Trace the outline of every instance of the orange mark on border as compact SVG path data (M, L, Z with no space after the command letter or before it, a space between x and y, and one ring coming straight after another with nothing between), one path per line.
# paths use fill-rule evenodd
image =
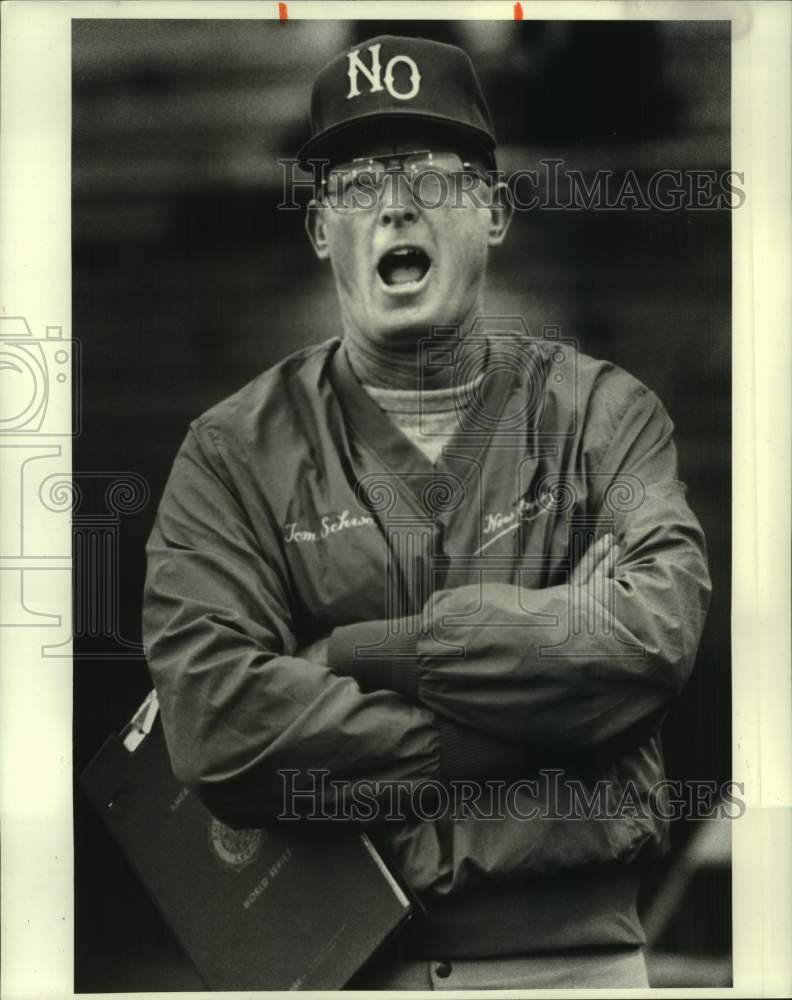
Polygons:
M288 14L287 3L283 2L278 2L278 10L279 18L281 22L285 22L288 18Z
M513 11L515 21L521 21L523 18L523 11L521 3L517 0L514 4Z

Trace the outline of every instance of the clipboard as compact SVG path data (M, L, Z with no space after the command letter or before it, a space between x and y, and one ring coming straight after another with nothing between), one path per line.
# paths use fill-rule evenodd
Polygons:
M190 790L180 784L172 773L156 698L153 690L123 732L110 737L81 775L79 783L124 855L133 867L209 989L228 990L333 990L342 988L411 915L413 905L365 832L340 823L337 829L307 829L308 823L254 830L235 830L216 819Z

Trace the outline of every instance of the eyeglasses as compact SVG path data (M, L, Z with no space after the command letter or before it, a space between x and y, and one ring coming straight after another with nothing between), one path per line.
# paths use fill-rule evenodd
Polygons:
M469 204L471 196L480 197L482 183L489 187L490 179L483 169L463 160L458 154L451 152L434 152L425 150L374 157L362 157L332 168L323 184L323 200L335 209L342 212L371 210L378 205L390 175L395 181L390 188L398 196L402 183L406 183L414 201L424 208L438 207L453 198L455 204Z

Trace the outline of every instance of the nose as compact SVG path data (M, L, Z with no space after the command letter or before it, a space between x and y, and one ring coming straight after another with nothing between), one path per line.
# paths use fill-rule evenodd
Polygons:
M378 223L383 226L398 226L415 222L418 216L418 212L413 196L412 189L404 173L395 172L387 174L380 197Z

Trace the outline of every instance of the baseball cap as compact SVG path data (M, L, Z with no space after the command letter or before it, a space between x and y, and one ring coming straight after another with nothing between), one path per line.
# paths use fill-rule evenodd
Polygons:
M374 124L383 122L432 124L445 134L454 133L483 152L491 167L495 167L494 150L496 141L492 120L471 60L463 50L453 45L422 38L381 35L351 47L334 58L319 74L314 84L311 102L311 136L298 152L299 164L308 170L310 159L332 159L334 151Z

